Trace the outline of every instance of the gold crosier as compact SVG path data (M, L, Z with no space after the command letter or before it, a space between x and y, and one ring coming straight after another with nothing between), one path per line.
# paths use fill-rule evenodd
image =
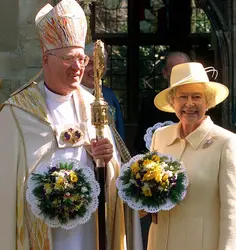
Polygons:
M94 63L94 79L95 97L95 101L91 104L92 112L92 125L94 125L96 129L96 135L97 139L105 138L104 137L104 126L108 124L108 103L104 101L104 99L102 93L102 79L105 67L105 51L103 42L101 40L97 40L94 45L94 51L93 55ZM97 167L104 167L104 162L102 161L96 161Z
M91 121L93 126L94 124L96 131L96 139L100 139L104 138L104 128L108 123L108 103L104 101L102 93L102 78L104 71L105 65L105 51L103 42L101 40L97 40L94 45L93 60L94 58L94 77L95 99L91 106L91 113L92 117ZM98 230L99 250L106 250L107 245L106 232L106 216L105 218L106 212L105 204L106 198L105 200L106 194L105 185L106 179L105 175L106 173L104 160L98 159L96 161L96 173L97 181L99 182L101 191L99 196L98 217Z

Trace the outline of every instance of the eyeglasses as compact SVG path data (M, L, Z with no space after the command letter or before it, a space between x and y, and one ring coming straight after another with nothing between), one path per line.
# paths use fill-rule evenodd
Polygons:
M84 67L88 65L89 61L89 58L86 54L83 58L83 56L72 56L66 55L62 56L51 53L46 53L49 55L55 56L59 58L63 61L64 64L71 65L76 61L79 61L80 66Z

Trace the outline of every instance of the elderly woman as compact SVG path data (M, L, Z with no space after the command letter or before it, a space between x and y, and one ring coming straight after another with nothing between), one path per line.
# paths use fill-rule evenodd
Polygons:
M211 121L210 117L205 114L208 109L213 107L223 101L228 95L228 90L224 85L214 82L210 82L206 73L203 67L200 63L184 63L174 67L171 74L170 87L159 93L155 98L154 102L157 108L167 112L174 112L179 119L179 123L162 128L155 131L152 142L151 150L170 155L183 162L188 174L189 180L189 184L186 197L182 202L170 211L161 211L158 215L158 224L152 223L149 233L148 250L236 250L236 244L236 135L216 125Z

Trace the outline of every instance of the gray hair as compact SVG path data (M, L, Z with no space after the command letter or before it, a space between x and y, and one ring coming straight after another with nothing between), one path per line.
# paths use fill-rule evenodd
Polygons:
M205 94L206 102L208 109L215 107L216 103L216 91L212 88L206 83L200 83L204 85L205 89ZM174 99L177 90L179 86L172 88L169 92L167 97L167 101L170 106L173 107Z
M91 56L93 56L94 46L94 42L91 43L86 45L84 50L86 55Z
M93 42L91 43L86 45L84 50L85 54L89 56L90 57L94 56L93 55L95 44L95 42ZM105 50L104 51L105 57L109 56L108 55L107 49L105 45L104 44L105 49L104 47Z

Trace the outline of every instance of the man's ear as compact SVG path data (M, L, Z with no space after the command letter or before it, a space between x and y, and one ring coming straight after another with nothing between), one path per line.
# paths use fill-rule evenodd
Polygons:
M43 66L47 65L48 63L48 54L44 54L42 60Z

